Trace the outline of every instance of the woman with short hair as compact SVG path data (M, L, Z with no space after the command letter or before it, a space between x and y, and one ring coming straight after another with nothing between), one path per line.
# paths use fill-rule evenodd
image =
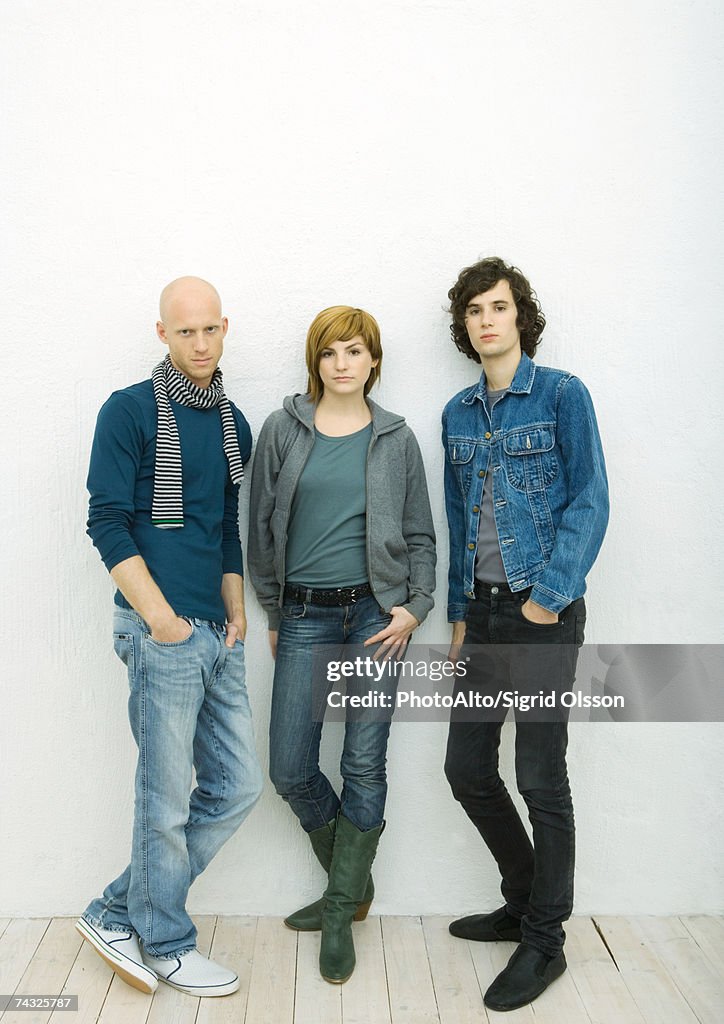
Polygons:
M248 565L258 597L268 616L271 649L276 658L270 728L270 776L279 794L291 805L329 878L323 898L289 916L284 923L297 930L322 930L320 969L325 980L338 984L350 978L355 962L351 923L365 918L374 892L370 871L382 829L387 786L385 764L391 714L347 715L340 765L343 786L339 797L318 765L324 703L313 687L314 649L320 645L367 645L370 655L399 658L412 633L432 608L435 579L435 539L423 464L416 438L402 416L386 411L366 396L380 375L382 351L378 324L368 312L347 306L333 306L319 313L308 330L306 349L308 393L291 396L266 420L259 437L252 476ZM396 674L388 670L374 686L394 701Z

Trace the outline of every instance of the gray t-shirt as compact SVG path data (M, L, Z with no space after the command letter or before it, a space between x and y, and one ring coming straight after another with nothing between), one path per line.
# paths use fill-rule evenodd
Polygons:
M495 583L506 581L506 575L501 556L493 506L493 474L489 471L485 475L483 495L479 520L475 569L475 578L484 582ZM491 414L494 405L507 390L487 391L488 404Z
M285 561L285 581L301 586L327 589L356 586L368 581L366 531L366 460L372 428L370 424L355 433L339 437L328 436L315 429L315 443L301 475L293 498L289 522Z

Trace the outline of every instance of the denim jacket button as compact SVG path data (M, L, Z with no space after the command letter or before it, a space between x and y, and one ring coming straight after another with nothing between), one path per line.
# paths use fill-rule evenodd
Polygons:
M473 543L469 543L468 545L468 549L471 550L472 550L475 548L475 544Z
M480 510L479 506L475 505L472 510L475 513L479 513L480 511Z
M481 478L485 476L485 471L483 470L479 470L478 475Z
M492 435L491 432L487 432L484 434L484 438L486 439L490 439Z

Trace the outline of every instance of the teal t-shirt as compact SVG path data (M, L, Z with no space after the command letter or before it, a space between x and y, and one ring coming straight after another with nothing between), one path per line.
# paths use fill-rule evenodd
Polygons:
M339 437L331 437L316 430L314 446L300 477L292 503L286 549L286 581L295 585L325 589L356 586L368 581L366 531L366 459L372 428L370 424L355 433Z

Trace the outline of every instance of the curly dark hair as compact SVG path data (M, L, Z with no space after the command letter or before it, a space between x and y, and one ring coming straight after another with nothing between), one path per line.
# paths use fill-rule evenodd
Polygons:
M533 357L546 324L545 318L536 295L525 276L515 267L507 264L498 257L488 257L461 271L455 284L447 294L451 304L449 311L453 318L450 328L452 339L458 349L476 362L481 363L480 356L471 344L465 321L466 310L472 298L488 291L500 281L505 280L509 283L517 310L516 324L520 333L521 348L529 357Z

